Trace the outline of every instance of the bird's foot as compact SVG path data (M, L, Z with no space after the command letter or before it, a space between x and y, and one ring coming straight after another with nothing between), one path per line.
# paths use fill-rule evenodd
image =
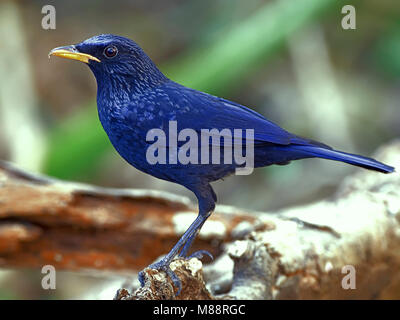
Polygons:
M179 278L169 266L171 262L163 259L158 262L151 264L147 268L165 272L168 278L170 278L174 286L178 289L176 295L177 296L179 295L182 289L182 285ZM189 256L184 257L179 254L179 258L184 258L182 259L188 260L192 258L202 259L206 254L213 261L213 255L209 252L205 250L200 250L195 252ZM145 274L143 270L138 273L138 278L141 285L143 287L145 283Z
M200 260L206 255L212 260L214 259L212 254L209 252L205 250L200 250L198 251L197 251L188 256L186 255L182 255L182 252L179 256L179 257L187 259L196 258Z
M166 272L167 276L172 280L174 286L178 289L176 295L180 294L182 287L181 282L179 278L170 268L170 264L177 255L181 258L187 259L186 255L195 237L204 223L208 216L203 215L199 214L195 220L167 255L160 261L155 263L148 266L148 268ZM204 250L194 253L191 257L196 257L201 258L205 254L212 258L212 255L208 252ZM145 282L145 276L144 271L141 271L138 276L140 282L143 288Z
M156 270L160 271L164 271L171 280L174 286L178 289L176 295L177 296L181 293L182 286L181 282L179 278L172 270L169 265L170 265L170 261L167 261L163 259L160 261L155 263L148 266L147 268ZM145 282L145 275L143 270L139 272L138 277L140 283L142 287L144 286Z

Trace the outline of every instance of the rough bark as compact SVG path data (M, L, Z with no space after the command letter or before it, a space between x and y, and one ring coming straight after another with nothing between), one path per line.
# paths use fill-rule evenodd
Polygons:
M84 268L138 271L169 250L178 239L180 235L196 216L196 209L187 198L150 190L136 190L108 189L75 183L65 182L25 172L6 162L0 162L0 267L37 267L52 263L57 269L79 270ZM221 249L219 243L229 240L229 234L236 225L244 221L253 222L256 218L250 214L236 210L230 214L214 214L194 247L206 249L218 256Z
M342 183L334 197L326 200L273 213L253 213L218 205L216 212L204 226L195 247L211 251L217 259L203 268L198 259L174 261L172 267L181 279L183 288L181 295L176 298L172 284L163 272L146 269L146 285L138 290L134 284L131 288L119 290L115 299L282 299L400 298L400 173L386 175L360 169ZM29 174L1 162L0 167L0 265L32 267L52 264L59 268L78 269L139 270L162 254L166 253L195 216L193 205L185 198L148 191L106 189L54 180ZM400 142L396 141L379 151L375 157L393 166L400 168ZM344 289L349 282L346 277L353 266L355 271L355 289Z

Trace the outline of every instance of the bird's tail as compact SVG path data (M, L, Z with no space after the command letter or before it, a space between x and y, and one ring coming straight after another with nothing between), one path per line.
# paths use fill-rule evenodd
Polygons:
M305 145L291 145L291 148L297 149L302 152L303 152L311 157L316 157L349 163L350 164L372 170L378 171L384 173L389 173L394 172L395 168L384 164L375 160L374 159L358 155L343 152L325 148L319 146Z

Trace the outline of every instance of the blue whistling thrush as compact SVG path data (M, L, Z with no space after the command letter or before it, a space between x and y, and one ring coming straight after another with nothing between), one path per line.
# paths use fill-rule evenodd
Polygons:
M88 65L97 80L97 102L99 119L112 144L121 156L134 167L155 177L179 184L192 191L198 199L199 212L197 217L170 252L160 261L148 267L165 271L172 280L179 294L181 287L180 280L169 267L171 261L176 257L187 257L190 246L203 224L213 211L217 199L210 183L233 173L241 165L232 161L222 161L218 163L196 162L182 163L174 161L163 163L149 163L146 153L151 144L146 139L148 132L156 128L166 130L171 121L175 121L178 131L189 128L200 134L203 129L217 129L220 133L224 129L253 129L253 137L240 136L239 144L251 143L254 151L254 167L262 167L274 164L285 164L291 161L306 158L320 158L334 160L385 173L393 172L394 168L370 158L337 151L326 145L288 132L254 111L240 104L185 87L167 78L135 42L124 37L107 34L93 37L78 44L53 49L49 55L82 61ZM183 146L182 141L173 147L170 140L166 138L164 148L167 153L174 147L178 152ZM212 143L208 140L201 144L201 148L210 148ZM200 257L207 251L198 251L192 255ZM143 286L144 275L142 271L138 276Z

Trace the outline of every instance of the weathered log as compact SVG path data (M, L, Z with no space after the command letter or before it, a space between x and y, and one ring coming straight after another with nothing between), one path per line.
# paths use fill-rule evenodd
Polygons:
M0 162L0 267L40 267L49 263L58 269L77 270L85 268L138 271L169 250L196 215L196 209L187 198L150 190L129 190L101 188L82 184L65 182L38 175L33 175L4 162ZM230 214L214 214L194 247L204 248L218 256L221 242L229 240L230 231L241 221L254 221L256 217L237 211Z

